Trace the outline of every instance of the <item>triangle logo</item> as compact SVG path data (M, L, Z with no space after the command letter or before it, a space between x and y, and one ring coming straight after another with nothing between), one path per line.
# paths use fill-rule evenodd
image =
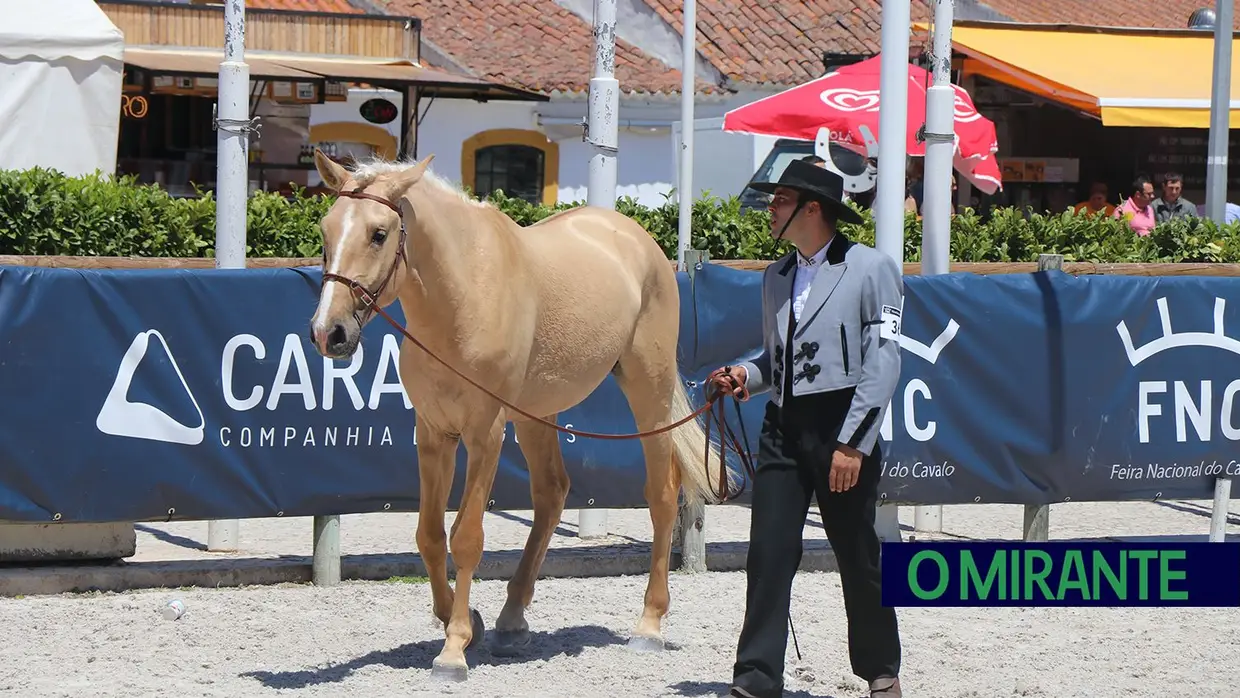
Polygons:
M96 419L96 426L102 432L109 435L188 445L197 445L203 442L205 431L205 418L163 336L156 330L150 329L135 336L121 361L112 386ZM143 402L130 401L128 395L135 373L147 353L151 337L158 339L198 416L198 426L189 426L181 423L153 405Z

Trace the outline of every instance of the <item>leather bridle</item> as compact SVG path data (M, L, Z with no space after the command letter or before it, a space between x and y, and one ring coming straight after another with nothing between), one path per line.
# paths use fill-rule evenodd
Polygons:
M350 198L371 200L390 208L397 214L400 225L398 248L387 274L375 290L371 291L357 280L324 270L321 287L325 287L327 283L333 281L345 284L353 296L363 304L363 316L358 318L356 309L354 315L359 324L359 329L364 326L379 307L379 299L387 286L392 280L401 263L406 260L407 231L402 212L397 204L386 198L365 192L360 188L338 192L338 196Z
M366 315L359 319L359 329L376 313L384 318L409 341L457 375L516 413L560 432L582 437L609 440L628 440L665 433L681 426L710 411L705 427L705 464L709 474L710 456L710 437L713 425L719 427L721 468L718 486L714 493L722 502L734 499L744 492L744 483L733 493L727 485L726 451L730 448L736 453L746 474L751 478L755 471L746 444L747 440L739 404L749 399L749 391L730 374L730 366L717 369L708 376L704 387L707 399L702 407L679 420L654 430L625 434L596 433L566 427L524 411L475 381L439 357L390 316L379 304L380 296L393 278L402 261L407 263L406 252L407 231L403 215L398 205L389 199L365 192L358 189L338 191L337 196L375 201L395 211L401 221L399 246L388 273L376 290L372 291L356 280L338 274L324 272L322 286L331 281L346 284L353 296L363 303ZM738 439L728 423L721 400L722 396L731 396L735 402L737 422L740 426L742 438Z

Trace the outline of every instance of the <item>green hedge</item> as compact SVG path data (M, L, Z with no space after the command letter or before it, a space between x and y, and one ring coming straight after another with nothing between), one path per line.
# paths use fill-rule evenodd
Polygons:
M181 257L213 255L215 201L209 194L189 199L174 198L155 185L138 185L134 179L91 176L72 178L44 169L0 171L0 254ZM1019 208L998 209L986 223L969 209L952 220L951 259L964 262L1035 261L1040 253L1063 254L1068 261L1107 262L1240 262L1240 224L1220 226L1211 221L1176 221L1158 226L1150 237L1137 237L1122 222L1068 213L1023 215ZM248 200L248 257L316 257L322 252L318 223L332 203L332 197L310 196L296 190L291 198L259 191ZM774 259L787 249L770 238L768 214L764 211L741 211L739 199L706 197L693 203L693 247L707 250L712 259ZM658 207L645 207L623 196L616 208L643 224L658 240L670 259L675 257L678 228L678 207L670 198ZM497 193L489 199L522 225L575 205L535 206ZM921 224L911 213L905 220L905 254L908 261L920 260ZM846 234L868 244L875 243L871 212L863 211L864 225L843 227Z

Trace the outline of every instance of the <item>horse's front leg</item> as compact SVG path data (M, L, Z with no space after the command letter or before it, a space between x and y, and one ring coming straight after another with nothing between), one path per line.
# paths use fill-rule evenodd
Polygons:
M484 546L483 520L498 464L504 433L504 418L497 409L491 419L482 421L483 426L471 427L462 436L468 455L466 480L459 510L451 530L450 545L456 569L456 588L444 647L433 663L434 676L463 682L469 673L464 651L482 638L485 628L480 614L469 606L470 592L473 575L480 562Z
M447 538L444 525L445 513L455 471L455 456L458 445L456 438L422 420L417 427L417 445L420 486L420 504L416 535L418 551L426 567L432 592L434 614L446 626L450 620L454 595L447 576Z

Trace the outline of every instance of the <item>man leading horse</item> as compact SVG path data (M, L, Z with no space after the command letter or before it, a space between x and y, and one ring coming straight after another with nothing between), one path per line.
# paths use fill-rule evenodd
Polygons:
M816 496L826 533L839 567L847 617L849 650L853 672L869 684L871 698L898 698L902 695L898 677L901 655L896 613L881 603L880 543L873 523L882 459L876 437L900 374L900 318L903 301L902 277L894 260L837 232L838 221L863 222L844 201L841 176L809 162L793 161L777 182L750 185L773 195L770 207L776 239L787 239L796 249L766 268L763 279L763 353L754 360L716 370L734 378L751 395L771 391L764 417L753 484L745 621L739 638L731 697L766 698L782 695L792 582L801 560L803 531L811 497Z

